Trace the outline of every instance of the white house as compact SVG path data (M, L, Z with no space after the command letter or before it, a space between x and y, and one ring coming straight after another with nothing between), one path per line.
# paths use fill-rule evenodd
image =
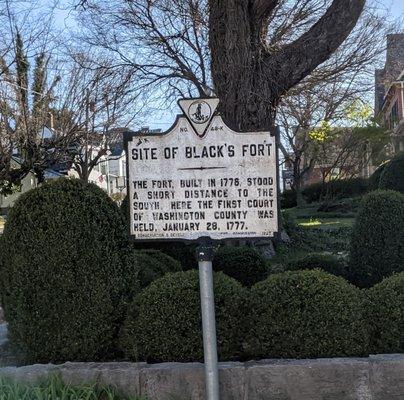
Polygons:
M12 207L20 195L38 186L38 182L36 177L33 172L29 172L22 180L20 186L13 194L6 196L0 194L0 214L4 214L11 207ZM52 169L48 169L44 171L45 182L53 179L57 179L63 176L62 174ZM11 161L11 166L17 168L20 164L18 157L13 157Z

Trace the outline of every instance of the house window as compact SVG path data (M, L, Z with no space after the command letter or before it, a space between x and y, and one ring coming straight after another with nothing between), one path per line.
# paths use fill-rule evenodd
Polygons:
M100 171L102 175L106 175L107 173L107 167L106 163L101 163L100 166Z
M398 102L396 101L393 106L391 110L390 117L390 129L394 129L398 124L399 120L398 109Z

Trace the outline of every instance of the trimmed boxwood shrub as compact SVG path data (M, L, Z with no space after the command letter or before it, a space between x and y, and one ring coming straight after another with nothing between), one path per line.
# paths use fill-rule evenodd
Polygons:
M12 345L25 355L27 362L42 362L71 360L95 360L104 358L114 347L125 304L131 298L130 294L138 291L136 265L127 266L124 261L127 242L127 235L119 209L103 190L92 184L87 184L77 180L61 179L32 190L22 195L10 211L3 235L4 260L0 276L0 288Z
M286 265L286 270L307 270L320 269L333 275L338 276L347 277L347 267L343 261L337 257L333 255L329 254L317 253L310 253L302 257L290 260Z
M368 319L370 331L370 351L375 354L380 353L400 353L404 352L404 271L386 279L368 290L368 296L369 300L368 307Z
M404 152L398 154L387 163L384 168L380 176L379 187L381 189L394 190L400 192L404 194Z
M149 249L145 249L134 252L135 260L139 266L139 281L142 288L146 287L151 283L164 275L169 272L177 272L181 271L181 265L178 261L167 255L157 250Z
M182 361L203 361L199 282L197 270L183 272L171 273L154 282L138 296L129 311L121 341L123 349L128 357L133 360L145 360L155 362ZM245 319L249 312L247 292L240 284L222 273L214 273L214 287L216 310L218 349L220 359L227 360L239 357L241 353L242 342L245 332Z
M143 249L152 250L158 250L167 255L180 262L182 270L186 270L193 269L197 267L196 251L196 244L186 244L182 242L170 241L169 242L153 243L133 243L133 247L139 250L145 250ZM129 206L128 199L129 198L125 197L121 204L120 209L122 213L124 220L127 225L127 231L129 234L129 212L128 208Z
M253 286L251 290L251 329L247 338L248 348L251 356L261 358L301 358L347 356L360 356L366 354L368 339L366 325L363 315L363 304L361 291L343 279L318 270L311 271L295 271L272 275L268 279Z
M263 256L255 249L250 247L244 246L235 247L231 246L222 246L215 251L213 262L213 269L216 271L221 271L240 282L243 285L248 287L266 278L268 272L266 262Z
M393 191L382 191L378 190L370 193L363 199L353 230L351 241L350 258L350 273L355 283L361 287L368 287L380 281L396 272L404 271L404 195Z
M146 243L138 243L134 242L132 245L135 250L141 251L146 250L159 251L164 254L179 262L181 266L181 270L188 270L197 268L198 262L196 256L197 249L197 245L193 243L191 244L186 244L182 242L173 242L169 242L153 243L154 242Z

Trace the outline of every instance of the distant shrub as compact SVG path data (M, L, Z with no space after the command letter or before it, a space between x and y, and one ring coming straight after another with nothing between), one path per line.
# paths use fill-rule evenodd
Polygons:
M197 270L168 274L154 282L143 291L137 298L129 311L121 342L126 355L133 360L145 360L154 362L183 361L203 361L199 282ZM218 351L220 359L227 360L239 357L242 352L242 341L245 333L246 317L249 312L247 292L238 282L221 273L214 273L214 289L216 309Z
M371 286L396 272L404 271L404 195L393 191L382 191L378 190L370 193L364 198L355 223L351 239L350 258L350 272L355 283L362 287L367 287Z
M400 353L404 352L404 272L394 275L384 280L380 283L372 287L368 292L369 301L368 312L368 319L370 331L370 351L375 354L379 353Z
M324 212L336 215L338 214L343 216L348 214L351 215L355 215L359 207L360 203L360 197L355 197L353 198L334 199L321 203L317 210L319 212Z
M315 253L310 253L302 257L290 260L286 265L286 269L291 271L296 270L307 270L320 269L333 275L342 277L347 278L347 267L343 261L337 257L333 255L329 254Z
M296 191L292 190L286 190L281 193L281 195L280 204L282 209L286 209L296 207L297 205L297 198Z
M397 191L404 194L404 152L398 154L387 163L382 172L380 176L379 187L380 189L391 190Z
M267 268L265 258L255 249L250 247L244 246L235 247L231 246L223 246L216 250L213 261L213 267L215 271L221 271L248 287L266 278L267 273Z
M252 287L251 292L251 330L247 337L247 346L250 356L261 358L309 358L347 356L361 356L367 353L368 338L365 320L363 314L363 304L361 291L343 279L318 270L311 271L294 271L273 275Z
M320 200L324 194L325 190L325 184L321 183L315 183L307 186L303 188L302 193L304 199L309 203L316 202Z
M139 266L139 278L140 286L144 288L154 281L160 278L169 272L177 272L181 271L181 265L178 261L167 255L157 250L147 249L135 251L134 255L135 259Z
M117 207L104 191L92 184L87 184L77 180L61 179L44 185L20 196L9 214L3 237L4 261L0 276L0 290L12 344L31 362L42 362L72 360L98 360L112 353L123 313L125 298L138 291L136 264L129 271L124 260L127 242L127 237L121 215Z
M302 194L308 203L316 202L325 198L330 199L352 197L365 194L369 189L369 185L368 180L361 178L354 178L352 179L348 179L332 180L328 182L309 185L302 190Z
M197 249L197 245L192 243L191 244L180 242L171 242L167 242L133 243L133 247L137 250L141 251L146 250L152 250L159 251L179 262L181 266L181 270L188 270L197 268L198 262L196 256Z

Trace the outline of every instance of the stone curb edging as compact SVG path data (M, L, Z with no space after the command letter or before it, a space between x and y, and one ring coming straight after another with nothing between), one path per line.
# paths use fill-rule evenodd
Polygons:
M270 360L220 363L220 380L221 400L404 400L404 353L395 355L378 355L367 358L343 358L308 360ZM8 367L0 368L0 376L27 382L35 382L53 373L59 373L64 381L75 385L90 382L98 382L102 384L116 386L124 395L147 395L148 400L166 400L173 396L181 400L201 400L205 399L204 388L204 374L203 363L171 363L155 364L120 362L102 363L75 363L69 362L61 365L42 364L19 367Z

